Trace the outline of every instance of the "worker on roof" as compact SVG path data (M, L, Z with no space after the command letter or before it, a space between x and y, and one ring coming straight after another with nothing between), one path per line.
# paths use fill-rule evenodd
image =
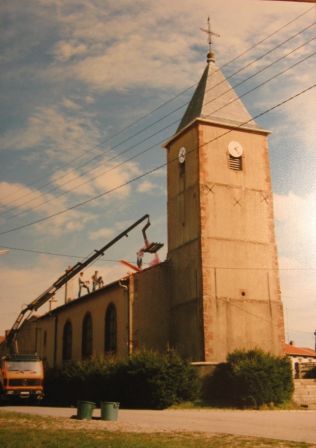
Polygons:
M98 275L98 271L96 270L94 274L93 274L91 278L92 280L92 291L95 291L97 288L98 284L98 280L99 276Z
M95 271L91 278L92 280L92 291L95 291L98 287L98 289L104 286L103 277L98 275L98 271Z
M78 280L79 284L79 288L78 297L81 297L81 293L83 287L84 288L87 290L87 293L90 293L90 290L88 284L89 284L89 280L84 280L83 275L85 274L82 272L80 272L79 278Z

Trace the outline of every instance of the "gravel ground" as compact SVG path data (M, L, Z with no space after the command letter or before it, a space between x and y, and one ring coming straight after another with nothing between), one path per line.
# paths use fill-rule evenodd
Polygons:
M0 409L0 410L42 415L43 416L64 417L63 427L71 429L77 429L81 428L115 430L134 432L201 432L207 434L224 433L238 435L264 437L283 440L300 441L316 443L316 411L312 410L277 411L247 411L225 410L165 410L161 411L143 410L119 410L119 416L118 421L108 422L100 420L100 410L95 408L92 421L75 420L76 408L63 408L20 406L7 406Z

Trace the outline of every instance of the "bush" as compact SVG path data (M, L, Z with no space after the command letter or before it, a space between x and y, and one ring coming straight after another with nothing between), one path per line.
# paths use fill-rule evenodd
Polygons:
M46 402L58 405L75 405L78 400L85 400L97 402L103 401L119 401L123 407L161 409L182 401L193 400L197 398L199 391L199 381L195 369L173 352L165 354L160 354L153 352L140 352L125 360L116 362L110 359L93 360L67 364L63 369L53 369L47 372L46 379Z
M227 359L227 363L218 364L212 376L207 378L204 387L205 399L209 402L220 402L225 405L229 405L245 407L253 407L257 408L264 404L280 404L290 399L293 391L293 383L291 367L289 360L283 357L277 357L259 350L253 350L249 351L236 351L230 354Z
M100 402L100 391L104 392L103 388L107 381L108 376L113 363L111 360L101 359L95 359L79 362L69 362L65 364L63 368L48 369L45 374L45 402L52 405L76 405L78 400L83 400Z
M117 365L117 370L113 372L113 379L112 390L117 392L120 401L125 407L142 408L156 408L161 409L182 401L191 400L196 398L198 394L198 381L195 369L173 352L163 355L152 352L143 352L133 356L126 361L122 362Z

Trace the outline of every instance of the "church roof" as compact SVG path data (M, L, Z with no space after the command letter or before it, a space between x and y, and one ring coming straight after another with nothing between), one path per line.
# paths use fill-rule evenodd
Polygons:
M206 67L202 76L176 132L177 133L184 129L188 125L198 118L209 121L237 127L259 129L257 125L230 84L215 64L213 53L209 53Z

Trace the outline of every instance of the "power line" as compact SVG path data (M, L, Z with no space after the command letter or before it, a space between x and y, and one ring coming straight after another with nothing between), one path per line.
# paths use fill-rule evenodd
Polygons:
M35 207L33 207L32 211L55 200L60 197L64 196L84 185L88 184L93 180L115 169L147 152L163 142L165 140L161 140L160 142L154 144L131 157L115 165L108 169L97 174L91 178L84 181L78 184L73 188L50 199L43 201ZM287 57L307 44L316 39L316 37L313 37L286 54L277 59L258 71L219 95L204 104L208 104L216 100L230 91L256 76ZM309 55L268 79L243 94L239 98L241 98L252 92L301 63L313 56L315 53ZM155 132L155 133L123 151L113 158L116 158L120 155L127 152L155 136L173 126L173 125L179 121L177 120L170 124ZM6 219L9 220L28 212L29 211L22 210ZM213 113L217 112L238 99L237 97L236 99L228 103L213 111ZM25 205L39 198L33 198L20 205ZM213 88L225 81L221 81L221 82L212 87ZM256 60L246 65L248 66L255 62ZM309 28L316 23L314 23L306 28ZM257 60L265 56L261 55ZM293 36L286 40L287 41L293 38ZM268 51L265 55L273 50L274 49ZM295 35L299 34L303 31L301 31Z
M299 268L293 267L280 267L276 268L262 267L251 267L247 266L241 267L231 266L214 266L210 268L221 270L236 270L263 271L267 272L276 271L316 271L316 267L303 267ZM60 257L65 258L85 259L87 257L73 254L67 254L56 252L46 251L34 249L19 248L10 246L4 246L0 244L0 248L7 249L11 251L19 251L41 255L47 255ZM111 262L116 263L121 261L118 259L103 259L98 261ZM285 296L288 298L290 296Z
M48 220L54 217L59 216L67 212L78 208L89 203L109 194L119 189L145 177L166 166L176 161L178 159L175 158L156 167L119 185L97 195L84 201L82 201L72 206L54 213L43 218L38 219L33 221L2 232L0 232L0 235L4 235ZM237 128L240 128L254 119L256 119L270 112L307 92L311 90L316 87L316 84L315 84L295 94L279 103L260 113L249 120L239 125ZM204 143L198 147L198 149L232 132L232 130L228 130L222 134ZM193 149L188 152L191 152L195 149Z
M1 248L4 248L13 251L19 251L36 254L43 255L59 256L60 257L71 258L82 259L87 258L84 256L74 255L58 253L47 251L42 251L34 249L17 248L17 247L6 246L0 245ZM113 260L106 260L109 261L115 261Z
M71 254L58 253L49 251L45 251L33 249L17 248L18 247L5 246L1 245L0 247L3 248L7 249L11 251L16 251L36 254L37 255L47 255L59 257L64 258L85 259L86 257L87 256L82 256ZM101 262L119 263L122 260L116 259L103 259L97 261L100 263Z
M297 16L271 33L269 35L257 42L229 61L221 66L221 70L224 66L225 67L238 59L246 54L250 51L282 30L288 26L296 21L303 16L309 13L313 8L312 7ZM111 140L115 137L121 134L138 123L142 120L147 117L151 114L160 109L167 104L173 101L184 93L188 92L192 88L196 85L196 83L182 91L172 98L163 103L154 109L150 112L144 115L124 128L113 135L108 139L91 148L92 149L99 147L103 143L105 143ZM100 157L100 155L96 155L93 159L79 166L79 168L83 166ZM31 193L25 193L24 195L17 197L20 199L29 195ZM69 166L73 162L78 160L78 155L73 160L69 162ZM44 188L53 182L50 182L41 187ZM27 185L27 186L31 186L37 183L34 182ZM58 179L67 176L67 175L61 175ZM79 159L83 157L80 155ZM231 75L232 76L238 72ZM82 154L85 155L85 153Z

